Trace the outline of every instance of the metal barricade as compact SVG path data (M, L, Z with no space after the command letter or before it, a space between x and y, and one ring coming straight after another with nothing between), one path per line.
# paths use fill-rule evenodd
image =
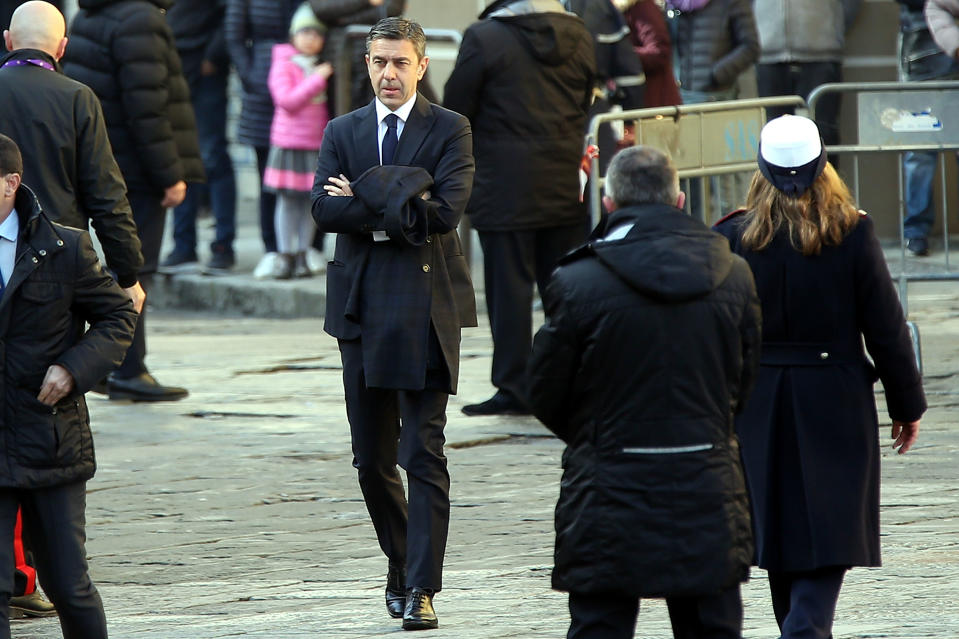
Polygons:
M861 154L882 153L896 153L899 161L898 182L898 213L900 248L900 269L894 276L898 281L900 301L908 317L908 281L946 281L959 280L959 270L954 270L950 263L945 161L940 161L939 177L942 193L942 234L944 249L944 269L938 271L929 268L930 262L924 262L924 270L910 270L907 266L903 221L905 206L903 153L909 151L923 152L933 151L941 155L945 151L959 151L959 81L831 83L818 86L809 96L810 117L814 117L816 104L825 95L839 93L856 95L857 143L828 146L829 153L852 154L854 158L852 185L855 196L859 194L859 163ZM909 324L920 372L922 368L918 325L910 320Z
M755 170L760 131L766 120L765 110L769 107L805 107L805 101L800 96L781 96L779 97L749 99L641 109L596 115L590 122L586 140L587 147L597 144L599 127L606 122L622 121L635 123L636 143L652 146L669 152L682 181L694 178ZM600 162L597 156L591 159L589 206L590 214L594 223L598 221L601 213L601 195L604 179L600 172Z

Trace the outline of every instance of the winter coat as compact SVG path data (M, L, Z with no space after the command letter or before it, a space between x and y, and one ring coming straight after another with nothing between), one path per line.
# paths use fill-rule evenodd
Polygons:
M930 31L935 41L939 46L950 58L955 59L957 50L959 50L959 25L955 22L959 16L959 0L928 0L924 11Z
M669 206L651 204L616 210L605 227L611 229L624 222L635 224L623 240L593 241L562 259L543 298L548 321L535 336L529 370L530 400L533 413L566 443L560 495L556 510L556 543L552 587L573 592L647 597L709 594L747 579L752 552L748 501L732 419L748 396L758 363L761 324L758 300L748 266L702 223Z
M70 42L62 67L67 75L89 86L100 99L107 125L111 145L129 190L162 195L164 190L180 181L203 182L205 177L197 139L195 120L187 83L182 73L172 34L163 14L172 0L79 0L80 9L71 23Z
M639 0L627 8L624 14L634 49L641 61L645 75L644 108L682 104L673 68L673 60L672 45L662 8L653 0Z
M839 62L843 57L846 30L851 26L862 0L754 0L753 7L761 44L760 64L768 64L790 62Z
M121 362L131 342L137 317L130 299L100 266L88 233L53 223L42 213L33 192L21 185L16 196L15 208L20 224L15 266L0 300L0 337L4 346L0 355L0 375L3 381L0 459L0 488L40 488L90 479L95 473L95 456L84 394ZM51 408L36 399L49 366L57 363L71 374L75 385L72 392Z
M229 71L230 59L226 44L224 25L226 9L226 0L206 0L202 2L190 2L186 0L177 0L167 12L167 19L174 36L184 75L191 86L200 78L202 61L208 60L225 74Z
M740 74L752 66L758 58L760 47L751 0L713 0L697 11L685 12L670 10L673 41L677 54L679 83L683 90L709 92L723 91L734 86Z
M228 0L225 24L225 31L227 47L243 89L241 113L237 128L237 141L265 150L269 147L270 133L274 109L267 82L272 56L272 49L275 44L289 42L289 29L292 16L301 0Z
M346 56L350 63L350 79L346 84L349 88L348 112L364 106L373 99L373 92L365 61L366 48L365 37L357 37L351 41L346 38L346 28L355 25L372 25L382 18L402 15L406 7L406 0L384 0L383 4L377 7L371 6L369 0L308 0L315 14L328 28L324 50L324 58L339 69L343 60L344 50L349 52ZM336 102L331 85L329 103L331 116L344 114L334 112ZM422 79L419 86L419 91L432 101Z
M870 218L864 215L838 246L825 246L819 256L803 256L782 233L763 251L750 251L741 245L743 214L734 214L717 223L717 230L728 238L732 250L746 258L754 274L763 310L762 362L756 389L736 423L752 501L758 566L769 570L806 571L827 566L879 566L879 434L873 386L877 377L882 380L890 418L907 422L919 419L926 407L921 381L903 313ZM873 362L866 359L863 342Z
M592 37L579 17L562 12L524 13L517 15L490 14L503 3L493 3L465 32L453 70L445 86L444 106L466 116L472 124L476 170L472 195L467 211L473 227L481 231L496 231L547 228L586 222L586 211L580 200L579 165L583 150L583 137L595 79L594 47Z
M126 193L126 187L113 153L99 100L88 87L64 75L56 61L47 53L33 49L19 49L0 58L0 67L11 60L38 59L53 65L55 72L33 64L0 68L0 132L14 140L22 150L25 183L31 186L49 217L66 226L87 230L91 222L103 247L107 262L122 287L134 286L143 263L140 242Z
M291 44L277 44L273 50L273 61L268 79L268 83L275 106L275 111L271 129L271 144L280 148L316 150L320 148L324 131L329 119L328 103L326 94L327 78L317 73L306 74L303 68L292 59L299 53Z

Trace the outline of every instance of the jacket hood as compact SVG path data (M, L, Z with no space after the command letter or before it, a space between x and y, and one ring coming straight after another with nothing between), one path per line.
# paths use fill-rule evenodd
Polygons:
M632 223L633 227L623 239L606 241L593 240L587 245L603 265L632 288L646 295L670 302L682 302L705 296L718 287L729 275L733 262L733 255L725 238L674 207L663 205L642 205L617 210L610 216L605 228L614 229L619 225Z
M117 4L127 0L79 0L78 5L80 9L87 10L97 10L110 5ZM167 10L173 5L175 0L145 0L163 10Z
M538 62L551 66L561 65L579 50L582 31L582 21L576 16L567 12L557 0L502 0L492 4L480 15L480 19L491 19L496 20L510 27L523 42L526 47Z

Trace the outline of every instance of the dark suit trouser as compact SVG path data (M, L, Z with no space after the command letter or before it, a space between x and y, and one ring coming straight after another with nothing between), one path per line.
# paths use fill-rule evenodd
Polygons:
M484 257L485 295L494 346L490 379L497 389L525 403L527 398L526 369L532 346L532 308L534 283L543 292L559 259L569 251L582 243L586 236L587 226L585 221L572 225L531 230L501 231L478 231Z
M165 224L166 211L161 204L163 195L148 192L130 191L128 195L142 249L144 264L139 273L139 282L147 293L152 286L153 276L157 270ZM146 325L147 304L139 314L132 343L121 365L116 372L117 376L123 378L134 377L148 371L145 363L146 351Z
M775 616L781 631L781 639L831 639L833 622L838 598L846 571L846 567L827 567L809 572L787 572L769 571L768 575Z
M436 390L409 391L366 387L361 342L340 340L339 344L342 360L347 412L351 430L353 453L360 486L382 550L392 564L406 565L406 587L418 586L438 591L442 588L442 568L448 534L450 479L443 450L448 392ZM448 388L448 376L444 371L427 374L428 385L431 378L437 378L436 388ZM410 500L405 498L403 483L396 467L397 463L406 470Z
M741 639L743 614L740 588L738 584L714 595L694 597L665 597L675 639ZM590 595L571 592L569 596L571 623L566 639L633 639L641 600L634 597L619 597L611 595Z
M47 595L57 609L64 639L107 639L106 619L100 597L88 574L85 545L85 524L86 482L81 482L36 490L0 489L0 577L0 639L10 639L9 610L6 601L14 589L13 574L14 565L13 538L17 509L21 505L25 533L28 537L35 556L37 570Z

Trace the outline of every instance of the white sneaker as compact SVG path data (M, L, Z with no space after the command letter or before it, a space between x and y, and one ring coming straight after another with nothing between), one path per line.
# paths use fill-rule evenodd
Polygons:
M257 279L268 279L276 277L281 271L283 267L283 261L279 253L275 252L267 252L261 259L253 271L253 276Z
M313 247L306 248L305 254L306 266L312 274L318 274L326 272L327 260L324 254L320 251Z

